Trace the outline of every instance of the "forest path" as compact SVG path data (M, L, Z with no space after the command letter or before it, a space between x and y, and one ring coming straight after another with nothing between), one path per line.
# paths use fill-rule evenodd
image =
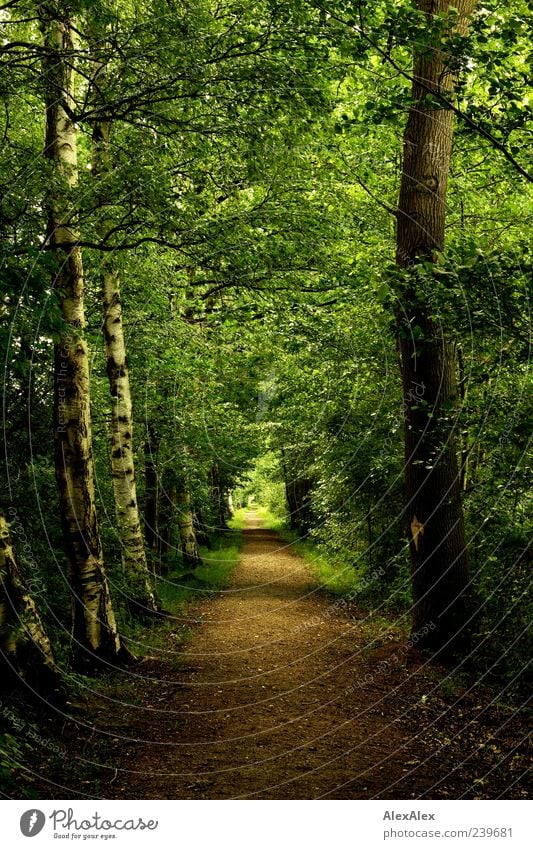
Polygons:
M416 798L435 782L435 764L421 764L428 752L420 753L422 741L412 739L401 718L405 705L383 673L375 674L376 660L370 662L359 623L345 614L335 599L318 591L305 562L275 532L264 530L252 511L248 515L242 554L229 589L194 606L202 625L195 627L174 681L163 681L143 694L135 730L139 741L121 749L120 767L110 787L102 787L104 797L129 798ZM394 668L409 663L405 652ZM148 665L145 676L158 673ZM416 781L413 785L413 764L417 764Z

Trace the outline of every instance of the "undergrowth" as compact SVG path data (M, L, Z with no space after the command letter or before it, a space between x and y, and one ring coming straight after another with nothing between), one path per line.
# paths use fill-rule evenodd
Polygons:
M210 548L204 547L200 548L201 564L191 572L184 572L184 566L179 555L171 562L168 574L157 578L156 589L163 611L159 616L160 621L154 625L153 618L144 621L130 617L123 624L122 633L131 651L142 656L147 650L151 655L155 649L163 650L170 637L175 645L187 642L191 633L187 623L187 606L202 597L226 588L229 584L233 570L238 563L242 541L242 535L239 530L231 529L228 533L212 539Z
M157 578L156 588L163 610L156 618L136 619L122 611L120 626L121 636L130 651L138 658L139 664L125 670L119 675L116 669L99 673L97 677L68 673L68 705L75 722L77 716L92 716L95 695L123 706L141 704L138 675L143 676L143 663L157 660L179 669L183 662L181 649L190 640L192 633L189 607L195 601L224 589L229 585L232 572L238 562L243 539L239 529L234 527L226 534L212 539L210 548L201 548L202 563L193 572L184 574L184 567L178 555L170 565L168 576ZM40 788L36 791L34 781L40 775L60 775L62 783L80 779L80 768L86 783L90 782L94 793L98 791L89 761L68 761L56 716L28 707L17 692L8 706L0 701L0 787L5 794L16 794L18 798L40 798ZM100 760L95 749L93 760ZM124 721L119 715L117 721Z
M324 551L316 542L301 538L297 532L288 528L286 519L275 515L266 507L257 507L257 515L266 529L273 530L280 534L283 540L289 543L293 551L301 555L311 568L321 586L334 595L343 597L357 592L364 578L360 570L354 568L353 563L342 560L339 556L333 557Z

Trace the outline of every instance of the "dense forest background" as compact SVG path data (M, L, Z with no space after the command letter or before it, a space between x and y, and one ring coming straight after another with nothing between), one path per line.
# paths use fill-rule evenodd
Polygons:
M425 653L488 686L503 703L523 704L531 646L530 336L531 214L529 183L530 104L527 3L409 0L302 2L195 0L33 2L13 0L0 6L0 207L3 394L0 591L2 770L9 789L15 765L28 756L12 728L13 716L34 717L29 702L63 705L85 678L129 665L147 653L173 606L226 580L238 541L227 528L238 508L259 505L265 523L302 545L323 587L369 611L410 625Z

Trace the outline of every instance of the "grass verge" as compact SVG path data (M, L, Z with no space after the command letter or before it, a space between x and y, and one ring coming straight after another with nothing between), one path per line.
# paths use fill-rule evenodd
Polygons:
M283 540L289 543L293 551L302 556L311 568L320 585L329 592L337 596L347 596L354 592L357 592L364 579L358 570L354 567L353 562L343 562L341 558L334 558L323 550L313 541L300 538L296 531L290 530L287 526L287 518L276 516L268 508L260 506L257 510L257 515L266 529L277 531Z
M240 531L244 529L246 525L246 516L249 511L245 508L240 508L236 510L235 509L233 517L227 522L229 528L236 531Z
M159 650L164 651L170 638L174 646L187 643L191 636L191 631L186 623L188 605L204 596L225 588L229 585L232 573L239 560L243 540L240 531L232 529L229 533L212 539L211 548L201 547L200 552L202 563L193 572L185 574L180 559L171 564L168 575L157 578L156 591L165 612L157 624L151 619L144 622L130 617L122 623L121 633L129 648L135 655L142 656L147 653L152 655Z
M123 734L136 734L134 722L136 714L131 708L145 703L151 708L158 703L152 678L173 682L173 669L179 673L187 663L182 649L193 636L192 624L201 621L190 609L193 603L228 586L234 569L238 562L243 539L240 531L235 529L211 540L211 548L201 548L202 564L186 576L179 557L171 564L168 576L157 579L157 591L165 612L156 619L151 617L144 621L123 615L120 624L121 635L128 647L139 660L139 664L125 669L103 672L94 678L73 673L69 674L69 719L60 723L53 714L40 716L21 705L13 706L13 721L8 721L11 714L0 715L0 784L11 793L17 793L20 798L50 798L56 786L68 786L71 798L100 797L104 780L110 779L103 765L113 759L120 761ZM94 728L106 728L106 735L94 735Z
M292 532L288 530L287 518L278 516L271 512L267 507L259 506L256 511L257 518L260 519L263 525L267 529L277 531L285 538L284 533L291 534ZM294 537L296 540L296 536L294 533Z

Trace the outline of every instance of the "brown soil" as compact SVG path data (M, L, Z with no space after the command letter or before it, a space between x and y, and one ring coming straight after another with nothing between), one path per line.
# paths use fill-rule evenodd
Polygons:
M525 760L521 747L521 727L510 710L505 715L493 707L488 714L465 685L464 692L442 695L444 671L429 667L416 653L407 651L399 630L386 630L376 639L377 624L370 627L366 616L349 611L332 597L318 590L306 565L274 532L264 530L250 513L241 560L229 589L197 603L192 611L195 624L190 644L180 651L181 664L154 658L135 668L137 704L120 706L101 696L90 706L93 729L88 739L81 722L64 730L70 746L78 744L78 758L99 762L88 779L77 766L68 780L68 793L111 798L221 798L300 799L333 798L481 798L499 795L520 796L525 792L520 780ZM48 784L46 796L55 794ZM64 798L65 789L54 792Z

